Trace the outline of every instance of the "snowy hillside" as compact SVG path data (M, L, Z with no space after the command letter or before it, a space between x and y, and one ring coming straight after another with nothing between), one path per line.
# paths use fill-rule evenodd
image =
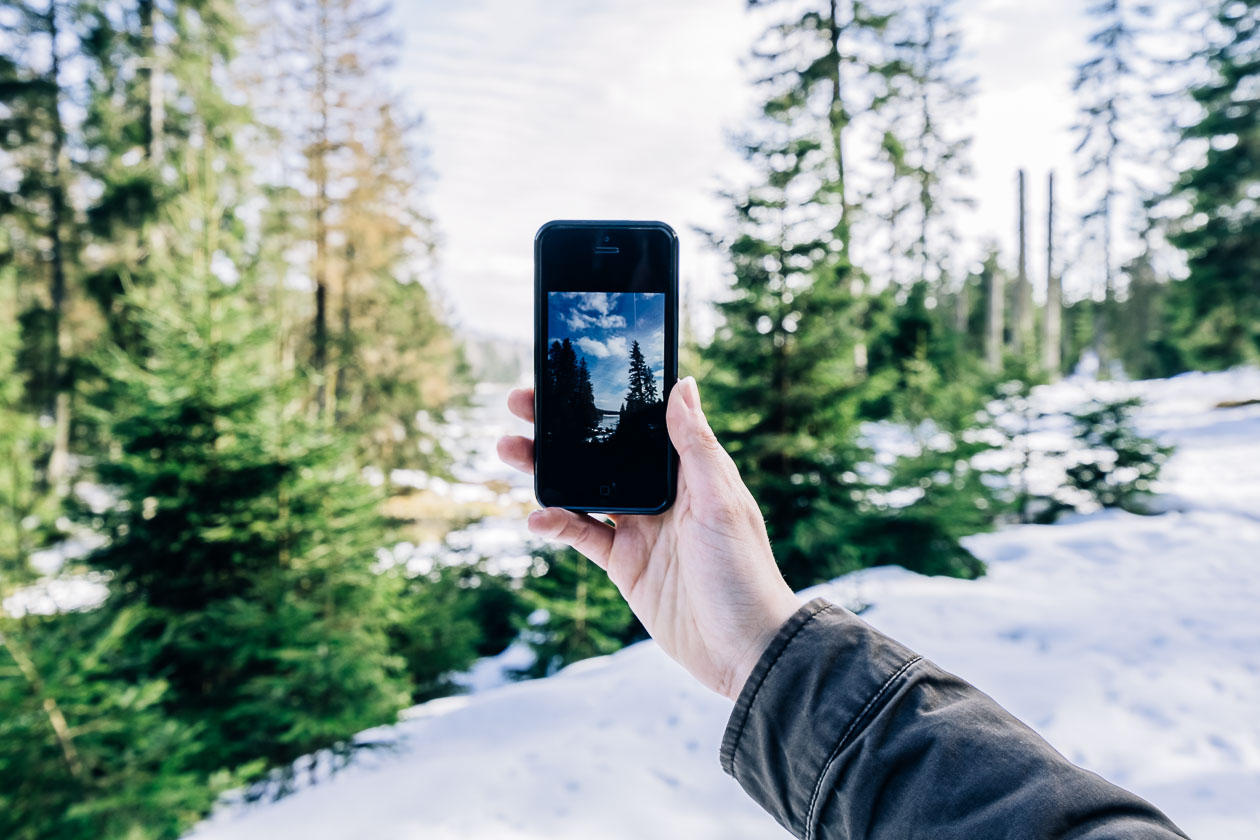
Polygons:
M1064 383L1041 393L1041 401L1067 407L1091 393L1138 392L1149 402L1141 417L1143 429L1179 446L1165 473L1163 504L1170 512L1152 518L1105 511L1051 526L1022 526L968 539L968 546L990 566L988 576L976 582L921 577L893 567L865 571L810 590L846 605L872 604L864 619L989 692L1074 761L1152 800L1197 840L1253 839L1260 824L1260 404L1216 409L1219 402L1260 400L1260 371L1247 371L1127 385ZM223 809L194 833L196 840L271 838L596 838L689 837L729 840L786 836L718 767L717 751L731 703L700 688L649 641L602 659L583 662L550 679L505 686L415 707L398 726L364 735L391 744L324 782L277 802Z

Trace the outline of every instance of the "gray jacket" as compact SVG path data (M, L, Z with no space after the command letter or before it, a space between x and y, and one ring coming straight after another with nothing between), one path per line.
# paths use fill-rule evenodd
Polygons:
M1073 840L1165 840L1187 836L1148 802L1073 764L984 693L885 636L848 611L817 598L794 613L767 647L743 688L726 729L720 755L723 769L737 779L746 792L796 837L814 840L870 838L874 840L988 840L992 838L1066 838Z

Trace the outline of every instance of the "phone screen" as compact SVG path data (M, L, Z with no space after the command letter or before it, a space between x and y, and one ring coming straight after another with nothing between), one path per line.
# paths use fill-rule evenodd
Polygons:
M559 226L540 232L537 276L539 297L536 402L536 473L538 498L543 505L589 510L648 512L665 509L673 497L673 455L665 424L665 400L676 376L676 259L672 231L655 228L582 226L568 228Z

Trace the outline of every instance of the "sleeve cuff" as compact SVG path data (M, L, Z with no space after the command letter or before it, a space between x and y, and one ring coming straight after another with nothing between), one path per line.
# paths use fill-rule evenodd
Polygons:
M737 751L752 708L761 687L785 650L807 624L820 612L833 606L823 598L815 598L801 607L786 621L758 660L740 692L726 728L720 750L720 760L723 770L731 776L735 776L734 764Z
M721 766L778 822L798 837L806 836L824 777L835 773L834 758L841 748L860 734L921 657L875 630L848 610L820 598L809 601L788 619L762 654L741 691L725 731L720 753Z

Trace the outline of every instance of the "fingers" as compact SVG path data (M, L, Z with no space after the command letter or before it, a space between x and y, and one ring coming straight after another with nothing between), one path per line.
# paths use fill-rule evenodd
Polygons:
M513 389L508 396L508 408L513 415L527 422L534 422L534 389L530 388Z
M601 568L606 570L613 541L614 530L611 525L594 520L589 516L558 508L547 508L533 512L528 518L528 528L539 536L564 543L580 552Z
M530 474L534 473L534 459L533 442L530 438L514 435L501 437L497 444L497 453L500 459L505 463L520 471Z

